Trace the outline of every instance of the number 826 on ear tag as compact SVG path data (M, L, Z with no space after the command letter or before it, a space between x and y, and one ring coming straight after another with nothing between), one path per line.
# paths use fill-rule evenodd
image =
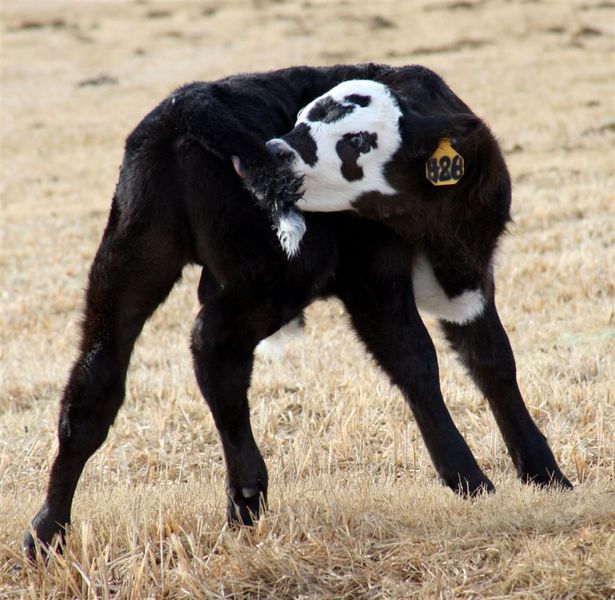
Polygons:
M451 146L450 139L442 137L436 150L426 162L426 177L434 186L452 185L457 184L464 174L464 160L462 156L457 153L455 149Z

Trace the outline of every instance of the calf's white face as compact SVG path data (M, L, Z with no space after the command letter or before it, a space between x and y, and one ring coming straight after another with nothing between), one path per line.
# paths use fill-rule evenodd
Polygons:
M402 144L399 121L402 114L395 98L385 85L369 80L350 80L340 84L310 103L299 112L295 127L290 133L267 143L268 150L297 175L303 177L302 198L296 206L304 211L330 212L352 209L352 202L365 192L377 192L388 195L397 193L385 179L384 168Z

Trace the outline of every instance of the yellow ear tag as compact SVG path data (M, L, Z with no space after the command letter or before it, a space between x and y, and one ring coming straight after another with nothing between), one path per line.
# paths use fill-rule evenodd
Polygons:
M426 177L434 186L454 185L461 179L464 173L464 158L454 150L448 138L441 138L437 149L426 162Z

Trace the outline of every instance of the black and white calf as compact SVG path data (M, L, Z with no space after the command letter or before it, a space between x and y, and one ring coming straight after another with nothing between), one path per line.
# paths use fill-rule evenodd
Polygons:
M323 68L302 67L261 74L235 76L216 82L191 84L177 90L141 121L127 140L125 154L106 229L89 274L80 348L62 398L58 429L59 449L51 470L46 499L24 541L27 552L33 557L37 538L45 548L69 524L72 499L85 462L103 442L124 399L126 374L133 346L148 316L163 302L188 262L203 267L197 295L202 305L193 327L192 348L196 378L220 432L227 469L228 517L231 522L252 523L267 495L267 471L251 430L247 396L256 345L294 319L315 299L335 294L343 300L360 335L385 371L407 396L441 480L457 492L471 495L492 487L451 420L441 397L435 351L417 311L416 302L438 313L446 334L491 404L520 477L525 481L570 487L524 405L516 383L514 359L493 303L492 253L508 218L511 185L498 146L485 127L433 72L421 67L395 68L372 64ZM424 177L425 163L443 136L450 136L468 164L459 185L436 189ZM337 84L351 80L344 92L312 102ZM264 144L292 128L299 110L305 106L296 129L281 141ZM295 206L308 210L330 210L330 214L300 213ZM258 207L246 187L258 198Z

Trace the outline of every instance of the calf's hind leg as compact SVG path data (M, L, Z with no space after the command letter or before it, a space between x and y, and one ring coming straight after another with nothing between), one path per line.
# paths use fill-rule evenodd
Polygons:
M260 303L252 298L239 297L227 292L214 290L212 286L207 286L211 297L201 297L204 304L195 321L192 338L192 348L195 372L200 389L210 408L222 442L227 472L228 520L230 524L237 523L251 525L260 512L261 505L266 503L268 479L265 463L257 446L251 429L248 400L248 392L253 364L253 356L256 345L284 323L276 321L272 308L266 303Z
M24 543L29 556L34 557L36 550L35 537L45 549L57 534L62 538L70 517L72 500L81 473L88 459L104 441L124 398L126 373L134 343L147 319L166 297L181 274L184 262L172 236L164 233L162 229L130 232L117 224L117 214L113 211L90 271L79 356L74 364L62 398L58 430L59 449L51 470L45 502L32 523L32 531L27 532Z
M501 323L492 297L482 314L471 322L461 325L441 320L441 325L448 340L457 353L473 379L488 401L519 477L525 482L545 486L572 488L570 482L561 472L545 438L532 419L523 401L516 379L516 368L513 353L506 333Z

